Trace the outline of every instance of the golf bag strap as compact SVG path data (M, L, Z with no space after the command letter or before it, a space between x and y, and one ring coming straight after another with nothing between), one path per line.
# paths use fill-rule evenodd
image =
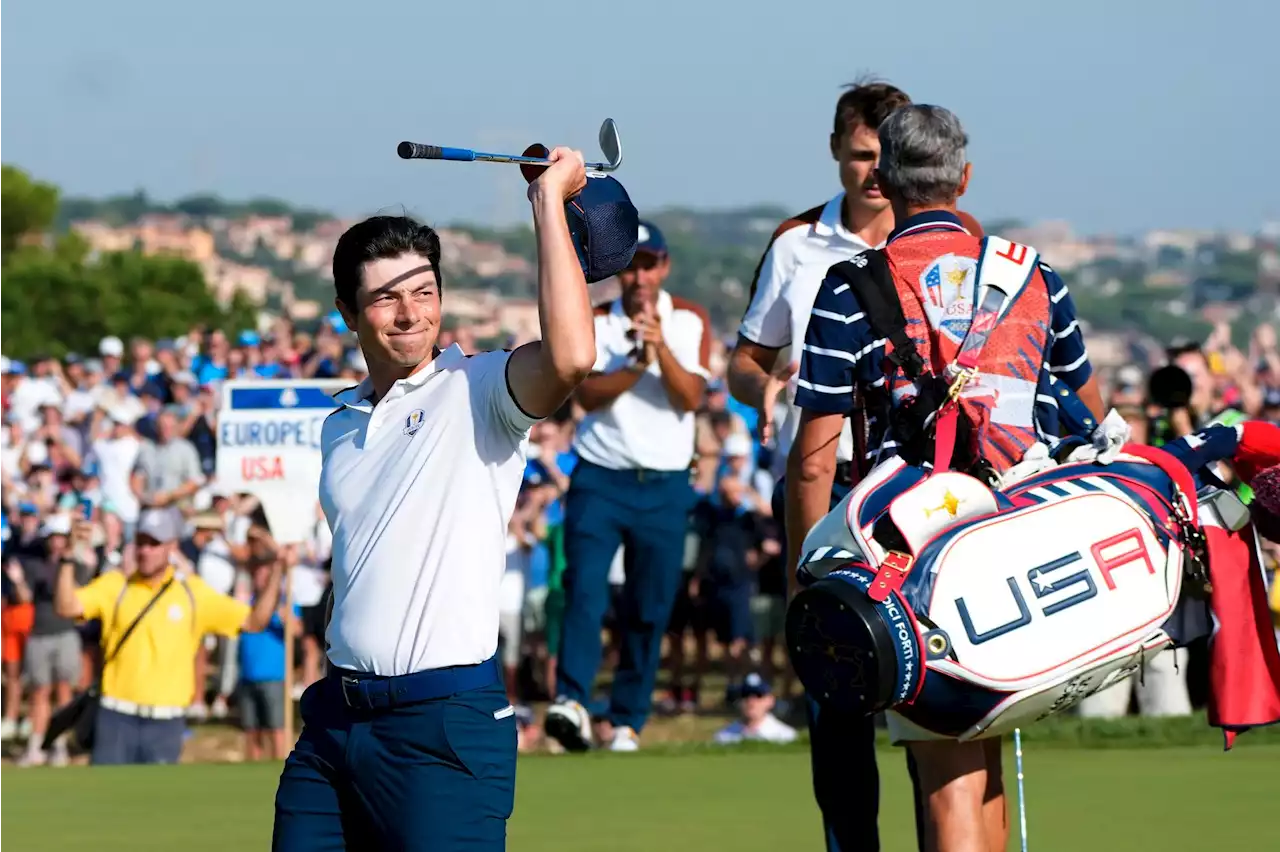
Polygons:
M914 559L911 555L898 551L889 551L878 568L876 576L867 593L869 598L878 603L886 600L892 593L900 591L902 585L912 566Z
M935 448L934 472L950 469L958 427L959 399L965 387L976 376L982 353L999 319L1026 284L1032 273L1021 276L1017 282L1004 280L998 275L994 281L983 275L984 264L990 252L999 250L990 237L984 237L981 242L979 266L979 290L982 296L975 303L969 327L961 344L953 369L948 367L947 374L951 382L947 399L938 413L935 425Z
M885 356L886 372L893 367L900 367L910 380L914 381L924 372L925 364L914 343L906 331L907 324L885 255L879 250L868 250L847 261L834 265L830 271L846 282L854 293L869 325L876 336L888 340L892 345L892 350Z
M983 350L999 316L1005 293L993 285L981 304L976 307L970 326L962 343L957 365L960 369L953 379L949 394L938 414L935 422L934 463L933 472L947 471L951 464L958 428L958 420L960 411L959 396L975 373Z
M1193 527L1198 526L1198 509L1196 497L1197 491L1191 472L1166 451L1155 447L1130 443L1121 448L1123 453L1139 457L1155 465L1174 481L1180 491L1185 502L1184 508L1188 515L1188 519Z

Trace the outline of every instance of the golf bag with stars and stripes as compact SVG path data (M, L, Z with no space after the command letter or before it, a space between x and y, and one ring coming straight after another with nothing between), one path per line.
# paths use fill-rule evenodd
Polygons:
M1224 618L1243 647L1253 641L1251 610L1257 541L1246 510L1225 487L1199 486L1182 459L1153 448L1127 445L1106 465L1090 458L1088 450L990 485L964 473L909 464L896 456L879 464L806 538L798 573L802 588L787 610L786 635L789 655L804 687L818 703L866 714L887 711L894 740L952 739L963 741L1000 735L1070 708L1083 698L1133 675L1157 652L1216 632ZM1280 664L1274 650L1250 648L1231 654L1250 668L1246 680L1270 686L1252 694L1272 696L1263 708L1247 695L1226 705L1228 718L1209 721L1229 732L1276 720ZM1213 548L1219 571L1231 571L1232 594L1241 589L1238 619L1222 608L1233 602L1210 591L1219 576L1209 574ZM1239 669L1228 680L1243 680Z

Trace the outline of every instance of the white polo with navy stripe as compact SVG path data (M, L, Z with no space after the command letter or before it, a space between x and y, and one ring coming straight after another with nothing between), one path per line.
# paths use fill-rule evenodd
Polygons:
M740 337L758 346L778 350L778 365L789 363L798 368L814 301L830 267L874 247L843 226L842 218L845 193L840 193L826 203L790 219L778 227L758 267L751 291L751 301L738 328ZM778 478L784 473L789 449L798 431L799 413L794 404L797 382L794 377L787 391L786 415L776 427L777 443L772 472ZM854 444L850 420L846 418L837 448L837 461L852 461L854 454Z
M400 675L430 669L484 662L496 652L501 579L506 565L506 536L524 474L528 432L537 419L520 410L506 381L507 352L489 352L467 357L456 344L438 355L425 369L397 382L376 405L371 404L372 386L368 381L334 396L343 406L325 421L322 432L321 504L332 533L333 616L326 635L329 659L335 666L383 675Z

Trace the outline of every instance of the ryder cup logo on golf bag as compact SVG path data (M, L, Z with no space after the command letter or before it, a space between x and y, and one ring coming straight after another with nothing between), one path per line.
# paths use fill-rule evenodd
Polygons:
M896 458L879 465L807 538L800 574L807 587L796 596L787 614L787 645L798 676L817 701L857 712L895 711L925 738L969 739L1000 734L1062 710L1136 671L1147 657L1172 644L1163 626L1176 607L1184 582L1184 545L1195 510L1164 466L1127 453L1106 465L1090 462L1062 464L997 491L963 472L932 473Z

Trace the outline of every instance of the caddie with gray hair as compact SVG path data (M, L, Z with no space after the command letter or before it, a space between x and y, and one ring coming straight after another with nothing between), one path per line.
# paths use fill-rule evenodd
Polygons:
M881 189L896 209L954 206L956 199L965 193L970 178L971 166L966 159L967 136L955 115L944 108L930 105L914 105L895 110L880 127L881 154L877 169Z
M814 302L804 342L796 400L802 416L787 465L787 539L800 542L829 509L825 496L837 468L836 447L845 418L858 411L869 425L857 437L865 478L878 475L867 470L898 455L908 464L960 471L992 484L1040 441L1050 443L1063 433L1090 435L1103 415L1103 405L1066 286L1033 248L977 232L957 214L956 203L968 188L972 169L966 157L967 135L954 113L937 106L911 104L896 108L878 127L880 154L875 176L894 213L895 227L884 246L831 266ZM1004 848L1007 836L998 738L962 743L933 734L890 709L886 713L891 740L908 746L909 766L915 783L921 848L938 851ZM895 526L897 537L875 524L886 552L899 551L904 531ZM802 546L789 548L788 569L794 572L804 555ZM896 516L893 524L926 522Z

